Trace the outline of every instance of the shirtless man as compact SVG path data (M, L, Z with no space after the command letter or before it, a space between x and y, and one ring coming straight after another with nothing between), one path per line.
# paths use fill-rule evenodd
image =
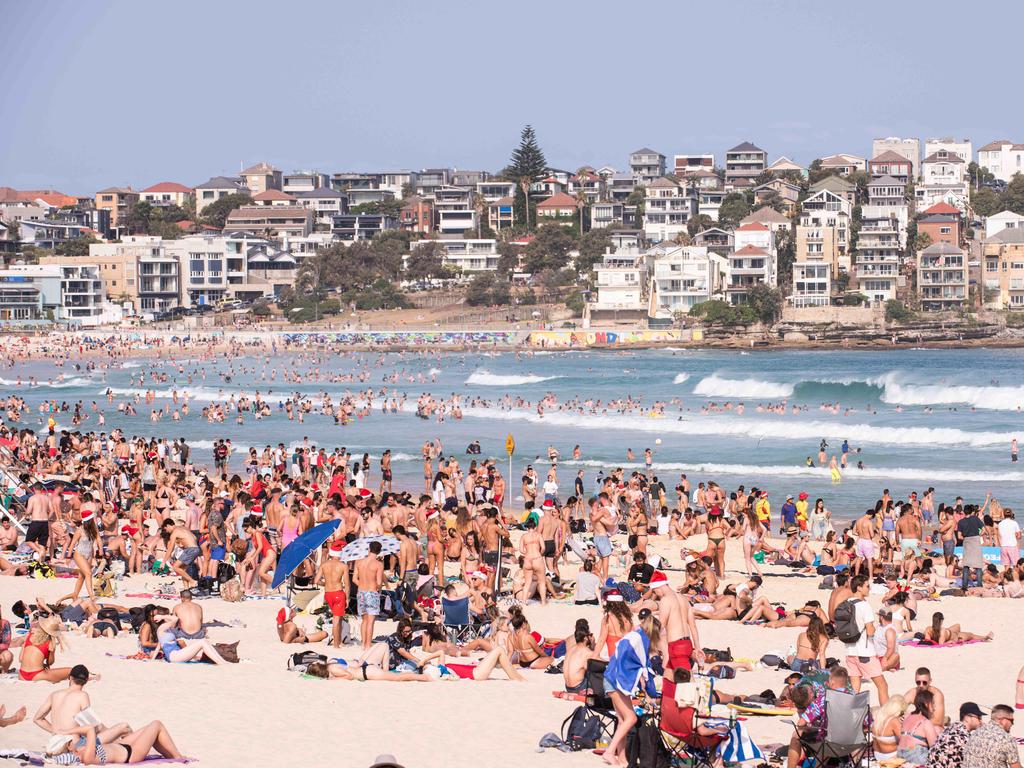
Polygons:
M500 567L498 556L499 539L508 534L507 530L498 519L498 511L495 507L486 512L485 520L481 528L480 536L482 544L482 558L484 563L494 569L494 581L490 586L496 595L498 591Z
M31 489L31 495L27 503L27 509L30 520L27 529L25 543L35 551L37 560L43 560L47 552L47 547L49 539L49 518L50 512L49 497L40 483L36 483Z
M607 508L608 499L607 494L603 494L590 500L591 518L591 529L593 533L593 541L599 557L597 568L598 574L603 581L608 578L608 572L609 558L612 553L612 547L610 535L614 522Z
M836 608L842 603L851 598L853 594L848 585L848 579L849 577L847 573L839 573L834 575L834 582L835 586L829 598L828 611L828 615L829 621L834 621Z
M586 671L589 660L598 656L595 652L595 642L593 634L585 629L577 628L574 635L575 643L567 649L563 664L563 674L565 690L571 693L583 693L587 688Z
M188 575L185 568L193 563L200 555L201 551L194 535L189 529L176 523L173 519L168 518L162 522L161 530L165 540L167 564L175 573L181 577L186 587L193 586L197 583ZM175 554L175 547L181 547L181 551Z
M398 539L400 548L398 554L398 573L406 586L415 591L418 581L418 556L416 543L409 536L403 524L396 524L392 530L392 534Z
M329 556L322 566L320 578L325 588L324 601L330 607L332 615L332 633L331 644L337 648L341 648L342 636L342 621L345 615L349 590L349 571L347 565L340 560L345 543L343 539L336 539L331 545L328 552Z
M536 523L531 517L525 524L526 532L520 540L519 548L523 558L523 567L525 579L522 600L528 600L532 595L535 579L542 606L547 603L547 580L543 555L544 543L540 533L536 530Z
M33 722L43 730L53 735L71 734L80 727L74 718L80 713L91 706L90 698L83 688L90 679L89 670L83 665L76 665L71 670L68 680L68 688L50 694L34 716ZM118 723L108 728L101 724L96 727L96 734L101 743L108 744L132 731L126 723Z
M563 537L561 536L562 522L560 509L552 503L545 502L543 507L544 515L540 522L539 533L543 541L543 552L546 570L557 573L557 562Z
M357 599L358 613L361 618L360 635L363 650L369 650L372 644L374 623L380 612L380 592L384 578L383 564L380 559L381 545L380 541L371 541L369 547L369 554L357 562L354 569L353 581L358 590Z
M916 670L914 677L915 687L906 692L905 697L909 702L923 688L929 691L933 697L933 708L931 718L932 723L940 727L944 727L945 715L945 700L943 692L933 685L930 669L926 667L921 667Z
M867 574L870 582L873 578L873 562L876 554L874 541L875 527L875 513L874 509L868 509L856 522L853 528L853 533L856 539L856 551L858 559L855 565L855 572L860 573L865 562L867 566Z
M911 513L907 505L903 505L901 513L896 523L896 527L901 551L911 550L913 557L921 555L921 548L922 526L920 518L915 514Z
M678 593L671 588L667 577L663 571L655 571L650 580L651 595L658 601L658 615L662 628L662 639L665 644L662 653L666 670L677 668L691 669L691 656L701 662L705 659L700 645L695 616L686 600L682 599Z
M392 491L391 451L387 448L384 452L381 458L380 463L382 478L380 486L380 492L382 495L385 490Z
M203 608L192 600L192 594L190 590L186 589L180 591L180 603L172 609L172 613L178 617L178 623L174 630L177 637L181 639L192 640L206 638L206 631L204 625Z

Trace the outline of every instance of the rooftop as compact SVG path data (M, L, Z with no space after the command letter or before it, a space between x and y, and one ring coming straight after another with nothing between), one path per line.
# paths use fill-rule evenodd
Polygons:
M729 153L740 152L759 152L764 153L764 151L749 141L746 141L726 151Z
M193 190L189 187L175 182L164 181L153 185L147 188L142 190L142 193L176 193L191 194Z

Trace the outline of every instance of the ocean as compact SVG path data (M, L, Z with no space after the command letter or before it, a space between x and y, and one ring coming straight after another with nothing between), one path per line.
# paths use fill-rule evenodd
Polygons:
M581 469L589 492L600 469L643 467L643 449L654 450L654 473L671 489L685 472L693 484L713 479L729 491L741 484L769 489L775 507L790 493L822 497L838 519L850 519L874 503L885 487L897 498L934 486L938 503L958 497L981 504L988 492L1012 509L1021 507L1024 464L1010 462L1010 439L1024 437L1024 350L1005 349L839 351L728 351L682 349L632 351L342 354L311 359L297 354L202 361L188 360L176 365L139 359L108 370L63 370L64 380L27 387L30 374L42 381L59 374L52 364L38 361L0 372L2 391L18 391L33 405L27 425L39 430L45 422L38 409L48 401L85 404L83 431L97 428L92 402L106 413L106 430L119 426L128 434L187 438L199 463L212 463L213 440L229 436L238 448L309 442L330 449L336 446L373 456L372 484L379 482L377 456L390 447L397 487L423 489L420 449L425 440L440 439L446 453L468 464L465 448L474 439L507 470L506 436L515 438L512 487L518 496L519 477L528 462L545 471L549 444L561 453L559 481L566 491ZM275 407L284 395L298 391L315 400L323 391L335 398L371 387L409 396L403 413L383 415L378 402L371 415L341 427L326 417L310 413L300 425ZM244 424L207 422L201 415L202 406L258 391L275 406L273 415L259 422L247 413ZM141 401L133 418L119 414L105 399L109 387L121 401L156 390L158 407L167 404L175 391L190 396L191 413L181 421L149 421L150 407ZM462 395L463 419L425 420L414 416L415 398L427 392L440 399ZM827 455L838 455L844 439L850 444L849 464L839 483L832 483L827 467L806 467L808 456L817 464L820 441L828 441ZM306 374L317 367L323 373L365 375L363 383L282 382L281 370ZM550 392L561 403L576 401L578 408L536 410L537 402ZM507 394L530 404L502 410L497 402ZM166 373L167 381L138 383L139 374ZM624 413L617 402L629 398L643 405ZM71 428L70 411L55 416L60 427ZM232 469L242 473L243 450L233 456ZM385 384L382 377L398 373L398 381ZM582 449L578 462L571 459L575 444ZM275 382L260 378L276 368Z

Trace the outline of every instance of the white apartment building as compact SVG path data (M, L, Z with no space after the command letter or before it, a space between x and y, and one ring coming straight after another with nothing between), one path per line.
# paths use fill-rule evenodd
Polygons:
M918 252L917 279L918 293L922 310L926 311L956 309L963 306L968 296L968 284L967 261L962 250L946 242L937 242Z
M214 304L224 298L229 286L227 269L229 254L238 258L237 250L231 247L227 238L201 235L193 235L164 243L167 251L175 256L181 265L182 284L182 304L186 306L207 305Z
M593 203L590 207L590 213L591 229L602 228L606 228L616 223L621 223L623 220L623 203L614 201L600 201Z
M887 151L891 151L910 161L912 165L912 178L917 178L921 160L921 151L920 140L916 138L887 137L876 139L872 142L872 150L871 157L875 158Z
M666 244L649 249L646 256L650 278L651 312L655 317L670 318L677 312L688 313L693 306L713 299L722 298L728 274L728 259L702 246L682 246Z
M510 181L490 180L479 182L475 185L476 194L481 196L489 203L493 203L503 198L516 196L517 188L515 182Z
M790 303L795 307L827 306L831 303L832 283L832 265L824 260L799 260L794 262L792 278L793 290L789 297Z
M639 311L645 308L643 297L646 274L642 256L632 253L615 253L607 252L603 257L601 264L594 269L596 290L596 295L590 306L591 311L604 311L618 310Z
M646 186L665 174L665 156L657 151L645 147L631 153L629 160L631 174L634 184Z
M1024 230L1024 215L1018 214L1008 210L987 217L985 223L985 236L988 238L1006 229L1020 229Z
M443 264L459 268L464 273L470 273L496 270L500 256L495 239L439 239L414 241L411 245L415 248L420 245L434 243L441 249Z
M923 153L925 157L940 151L945 151L958 157L964 162L965 166L973 161L974 156L973 149L973 145L971 139L965 138L958 140L951 137L943 138L930 138L925 140Z
M62 307L57 319L86 327L92 327L108 322L120 321L120 313L113 307L107 304L103 280L96 264L75 264L73 265L60 265Z
M762 223L752 222L739 226L734 233L734 250L729 256L729 282L726 291L730 302L735 305L745 303L749 289L758 284L765 284L773 287L777 285L777 256L774 231Z
M686 232L689 219L698 213L698 201L695 191L665 177L661 177L647 184L643 228L646 237L653 242L672 240L680 234Z
M901 225L893 207L891 215L875 211L864 213L858 241L856 260L853 269L853 287L872 301L879 302L897 298L897 289L904 283L900 273L900 264L904 246L901 235Z
M1008 140L996 140L981 147L978 151L978 165L988 170L998 179L1008 183L1016 173L1024 173L1024 144L1014 143Z

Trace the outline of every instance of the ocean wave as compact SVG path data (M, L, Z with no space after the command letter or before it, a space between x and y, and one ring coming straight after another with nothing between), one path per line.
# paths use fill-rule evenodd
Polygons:
M186 387L176 389L164 389L152 390L157 399L173 399L176 392L179 401L186 399L198 402L211 402L226 401L232 393L224 392L208 387ZM139 396L144 398L149 390L138 388L121 388L113 387L108 390L118 396L131 397ZM100 395L105 395L108 389L99 390ZM235 392L237 398L243 393ZM249 393L244 393L250 397Z
M694 394L710 397L723 398L763 398L782 399L790 397L794 390L794 384L790 383L772 382L751 378L737 379L730 379L713 374L703 378L694 389Z
M83 377L74 377L72 378L53 382L37 381L30 386L28 380L23 380L20 384L15 380L9 380L4 378L0 378L0 385L7 386L17 386L34 389L37 388L63 388L84 387L92 385L94 383L91 379Z
M514 386L539 383L563 377L560 376L516 375L503 375L493 374L484 370L479 370L471 374L464 384L483 386Z
M948 384L926 385L902 384L895 382L887 382L883 389L882 400L887 403L897 405L946 405L963 404L990 410L1009 410L1016 411L1024 408L1024 386L975 386Z
M686 373L679 373L674 377L673 382L675 384L681 384L685 382L690 378L690 374Z
M894 479L932 482L1024 482L1024 472L1002 472L943 470L919 467L891 467L878 466L861 469L850 467L843 471L843 479ZM664 471L702 473L710 475L734 475L742 477L763 476L800 477L830 479L830 470L826 467L810 467L799 465L752 465L706 462L701 463L679 462L664 462L655 460L654 472ZM625 469L640 469L645 466L640 463L591 460L564 460L560 464L596 468L621 467Z
M574 414L551 411L542 416L526 411L504 411L482 408L464 409L466 415L495 420L524 421L568 428L614 431L631 431L656 434L676 434L817 442L820 438L847 439L858 445L880 444L930 446L961 445L979 448L1000 445L1007 446L1013 437L1013 433L975 432L952 428L874 426L869 424L795 419L785 421L750 418L705 416L683 420L675 420L670 417L656 418Z
M434 376L438 375L442 373L441 369L435 368L430 368L427 373L430 376Z

